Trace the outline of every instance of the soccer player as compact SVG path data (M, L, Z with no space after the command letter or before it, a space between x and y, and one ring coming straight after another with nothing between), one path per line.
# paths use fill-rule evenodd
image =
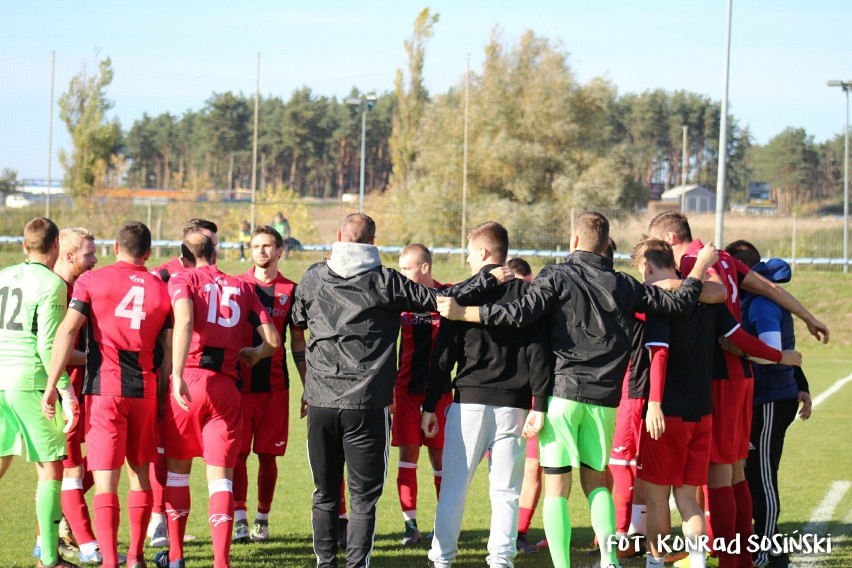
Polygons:
M93 529L85 494L94 484L92 473L87 469L81 446L84 438L85 422L85 405L81 404L77 426L66 434L67 457L63 462L64 469L61 496L63 514L68 523L60 524L60 547L64 546L67 552L79 556L81 561L102 561ZM59 233L59 255L53 271L65 281L70 302L75 282L84 272L93 269L97 262L95 238L85 227L62 228ZM86 330L82 329L79 334L67 370L75 393L82 393L86 359ZM62 538L63 526L69 529L66 538Z
M383 267L374 241L376 228L373 219L363 214L351 214L344 219L328 260L314 265L306 271L297 290L293 310L294 323L309 330L305 400L308 404L308 454L315 487L312 511L314 549L319 568L335 566L338 546L338 514L344 462L348 470L347 480L351 498L347 543L347 564L352 568L368 567L373 547L377 503L383 490L388 456L389 409L398 372L395 355L401 313L405 311L434 311L437 294L468 292L469 297L496 285L495 274L481 276L446 290L437 290L416 284L394 270ZM494 271L505 278L509 270L501 268Z
M154 547L168 547L168 534L164 508L164 490L167 472L166 460L162 442L159 443L157 460L151 465L150 478L154 501L150 524L147 530L147 534L150 539L149 546ZM180 248L181 254L163 265L154 268L151 272L160 277L166 284L175 272L194 267L196 262L192 252L182 243ZM193 218L186 223L183 229L183 238L192 233L201 233L213 239L214 247L218 246L217 225L211 221L199 218ZM155 364L158 369L164 357L161 347L158 343L155 347ZM168 398L168 383L157 393L162 405ZM162 438L162 429L159 436Z
M129 482L127 505L130 519L130 546L127 562L131 568L144 568L143 548L146 528L151 514L152 494L148 477L150 464L156 457L157 377L153 371L153 347L159 338L168 346L170 338L170 307L165 283L147 271L144 264L151 252L151 233L141 222L127 222L120 228L114 246L117 261L113 265L81 275L76 282L68 313L57 332L49 377L51 381L63 372L72 354L79 330L90 321L89 354L83 391L86 395L86 438L89 469L93 471L95 484L94 513L104 567L118 568L118 533L120 506L117 491L122 466L126 463Z
M181 254L168 262L151 270L151 272L160 276L163 281L167 283L170 278L175 272L188 268L195 267L196 261L191 251L182 243L180 248ZM213 222L205 219L197 218L193 218L186 223L183 229L183 238L185 239L189 234L199 232L208 236L214 241L214 247L218 247L218 226Z
M196 268L175 273L168 284L174 315L171 392L163 427L163 442L168 464L168 479L165 491L166 512L168 516L170 549L157 554L157 566L179 568L184 566L183 543L190 506L189 479L193 457L203 457L206 463L209 494L209 518L213 543L214 568L230 567L229 556L233 526L234 504L232 481L240 447L242 423L239 392L236 385L238 379L237 360L251 367L260 359L271 356L280 344L279 336L250 284L221 272L216 266L216 250L213 238L201 233L190 233L183 242L196 260ZM245 341L244 325L250 322L264 341L256 347L241 347Z
M66 373L48 380L48 371L55 333L66 311L67 289L63 280L51 271L59 254L59 229L48 218L35 218L25 225L23 248L28 258L25 262L7 267L0 272L0 365L3 371L0 375L0 479L6 473L14 455L26 455L26 460L35 463L38 480L36 496L36 515L41 531L41 547L36 565L40 567L71 567L76 566L59 558L57 549L59 520L61 516L60 498L62 463L66 450L62 424L55 410L58 389L69 414L68 430L73 429L77 404Z
M439 497L442 478L445 411L452 399L450 392L445 392L439 399L436 410L439 423L438 434L431 438L424 436L420 428L421 412L430 362L440 323L440 315L436 312L402 312L401 317L401 337L399 345L399 369L394 389L394 410L392 424L392 445L399 447L399 463L397 479L398 494L404 520L405 528L402 544L408 546L416 544L422 539L417 523L417 475L416 471L421 445L427 448L434 475L434 486ZM415 243L407 246L401 251L399 259L400 272L414 282L432 288L444 288L432 276L432 257L428 248L421 244Z
M235 522L233 542L264 541L269 538L268 520L278 475L276 457L284 455L287 446L289 415L289 390L290 380L287 366L286 351L283 346L289 324L292 356L303 385L305 374L305 347L304 330L289 323L296 284L278 272L278 263L284 251L284 242L280 234L269 225L257 227L250 236L249 243L254 266L242 276L254 289L281 338L282 347L269 358L263 359L253 367L241 366L240 381L243 421L241 447L234 475ZM252 446L259 463L257 484L258 490L257 512L253 526L249 531L246 514L246 502L248 483L246 463ZM245 345L260 345L262 338L249 326L245 326L251 334L245 341Z
M714 367L713 397L714 413L710 465L707 485L706 504L713 536L729 542L738 535L745 541L752 533L752 499L745 476L745 461L748 456L752 408L753 384L751 366L749 362L718 347ZM712 268L710 278L727 288L727 307L736 321L741 322L740 299L740 286L744 290L769 298L804 321L812 335L828 343L829 330L784 289L770 282L722 250L718 261ZM649 236L668 242L672 247L676 263L682 274L690 270L694 262L696 252L703 245L699 239L693 240L688 218L679 211L667 211L656 216L649 224ZM718 551L721 568L744 568L752 562L750 554L743 547L736 557L724 551Z
M754 533L760 537L774 537L778 530L777 522L780 512L780 496L778 486L778 472L787 428L791 425L797 414L804 420L810 417L812 404L806 379L798 367L758 364L753 367L755 378L751 432L751 443L746 464L746 475L753 501ZM744 328L775 348L795 349L794 327L791 313L767 298L744 292L742 302ZM784 283L790 280L792 273L789 264L775 257L762 263L759 252L750 242L739 240L728 245L726 249L731 255L745 263L751 269L774 283ZM790 558L785 552L762 549L752 555L755 566L773 568L790 566Z
M621 385L628 361L630 329L635 312L688 314L694 307L702 288L701 277L716 258L715 248L710 244L701 254L694 270L678 289L672 292L641 285L627 274L613 272L612 261L604 256L609 240L609 221L597 212L586 212L577 217L572 242L573 252L565 263L544 267L523 296L507 304L461 307L452 300L439 300L439 311L444 317L489 325L523 326L532 324L547 315L555 361L555 383L543 427L539 435L541 461L545 475L544 524L552 560L556 568L567 568L570 564L570 525L567 502L570 493L572 468L580 468L581 483L590 505L592 524L600 546L602 567L618 566L615 547L608 546L610 536L614 535L615 523L612 496L606 488L606 466L610 454L616 408L620 399Z
M436 436L438 419L435 413L438 399L446 392L451 373L455 367L453 404L447 410L444 461L447 474L437 506L434 535L428 556L431 565L440 568L448 567L455 561L467 494L478 465L489 451L489 484L492 509L487 561L489 566L512 566L516 551L518 504L524 472L524 438L534 435L540 427L552 385L552 369L546 326L540 324L524 329L486 327L476 324L447 321L440 328L429 374L421 422L423 432L428 437ZM474 228L469 235L468 260L472 274L484 273L505 263L509 240L507 230L496 222L486 222ZM523 280L515 279L481 296L480 301L506 303L521 297L529 285ZM539 414L536 429L526 419Z
M540 544L541 548L546 546L546 540L542 540L538 545L528 542L527 537L532 518L536 510L541 491L541 478L542 472L539 461L538 444L538 435L527 438L525 443L526 451L524 466L524 476L519 501L519 515L516 545L518 552L525 553L538 553ZM508 260L506 264L512 271L516 278L531 283L533 278L532 270L528 262L521 258L513 258Z
M688 318L673 318L647 317L644 345L650 350L650 376L645 419L640 441L639 476L645 483L649 554L646 558L646 568L663 566L664 557L658 546L660 536L668 534L671 526L668 501L672 488L683 523L683 533L689 544L690 568L705 568L705 550L698 545L698 538L704 535L704 516L696 498L696 488L706 483L710 454L712 423L711 385L717 337L723 336L751 354L788 364L801 365L801 355L791 350L782 352L770 347L743 331L723 304L708 305L699 304ZM647 284L676 277L675 264L670 245L658 239L649 239L638 244L633 253L634 261Z

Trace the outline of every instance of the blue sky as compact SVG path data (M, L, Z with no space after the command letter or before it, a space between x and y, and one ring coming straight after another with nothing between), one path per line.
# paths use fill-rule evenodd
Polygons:
M93 70L95 55L112 58L116 77L107 94L116 103L113 112L127 129L140 115L199 109L214 90L254 93L257 52L261 52L261 93L285 98L302 84L323 95L345 96L353 85L365 91L390 91L395 70L406 63L403 43L410 35L414 17L426 5L441 16L427 50L425 77L432 92L441 92L461 78L469 54L474 72L481 66L483 49L496 26L506 42L513 42L527 29L561 43L580 82L604 75L623 93L656 89L686 89L722 99L726 4L725 0L467 1L250 1L243 2L199 1L94 2L82 1L5 2L0 49L0 166L16 169L21 177L45 177L47 162L51 50L57 51L56 97L66 89L71 76L85 67ZM848 33L852 4L847 0L796 1L790 0L734 0L731 51L730 111L763 144L787 126L804 127L818 142L842 132L846 104L840 89L826 87L827 79L852 79L852 40ZM70 142L56 111L54 118L54 155ZM62 176L58 161L54 161L53 177Z

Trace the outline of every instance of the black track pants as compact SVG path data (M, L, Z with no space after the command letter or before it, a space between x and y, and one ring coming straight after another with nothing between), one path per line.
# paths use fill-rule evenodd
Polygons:
M746 465L746 475L753 501L754 535L772 537L777 531L777 523L780 512L780 499L778 487L778 471L782 454L786 431L795 418L799 403L794 398L755 406L753 412L749 453ZM755 554L754 563L759 566L768 561L768 552L762 550Z
M337 567L338 518L343 465L347 463L347 480L350 497L346 563L347 568L359 568L370 566L376 519L376 505L382 493L387 471L390 418L388 409L352 410L309 406L307 420L307 441L308 457L315 486L312 509L313 542L319 568Z

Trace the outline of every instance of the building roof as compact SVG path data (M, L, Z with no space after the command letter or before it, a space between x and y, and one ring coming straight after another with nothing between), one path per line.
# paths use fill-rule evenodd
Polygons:
M693 185L677 186L669 189L661 194L660 198L664 200L667 199L679 199L684 192L688 195L699 196L715 197L715 193L700 185L691 184Z

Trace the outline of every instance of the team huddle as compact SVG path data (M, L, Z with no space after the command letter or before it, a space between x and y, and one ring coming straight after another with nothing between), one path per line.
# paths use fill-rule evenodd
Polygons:
M450 286L433 279L429 249L416 243L401 250L399 272L381 265L372 218L359 213L346 216L328 259L309 268L297 285L277 271L285 241L272 226L258 226L249 237L254 267L235 277L217 269L217 225L198 218L186 223L180 257L150 271L151 233L142 222L126 222L114 242L115 264L96 270L94 237L83 228L61 229L47 218L34 218L24 229L25 262L0 270L0 366L0 478L16 454L36 464L37 566L145 567L144 544L162 548L152 563L162 568L183 568L193 457L204 458L209 490L208 514L215 568L229 567L231 542L267 541L279 458L288 446L289 375L284 340L290 331L290 352L304 387L301 415L307 417L308 460L315 487L311 518L317 567L333 567L342 546L349 568L381 563L373 557L377 505L387 474L389 443L400 448L397 484L404 525L402 545L414 546L424 538L417 525L417 463L422 445L428 449L438 501L428 561L443 568L455 561L467 493L478 464L488 458L492 514L486 563L510 568L517 553L539 550L525 539L543 481L545 543L556 568L570 567L571 529L568 507L572 470L579 470L603 567L618 567L620 558L647 548L646 566L661 566L667 560L658 543L670 530L669 496L672 492L683 521L688 567L701 568L712 558L720 567L789 566L789 559L776 551L740 552L698 546L709 535L724 543L740 535L775 535L778 516L777 472L786 429L796 416L809 417L810 399L793 337L791 313L803 319L814 336L828 342L828 329L776 283L790 280L784 261L763 262L751 243L736 241L723 252L692 238L686 217L674 211L657 216L632 254L645 285L612 268L613 243L606 217L592 211L578 216L567 262L544 267L534 280L518 259L508 261L508 231L495 221L478 225L468 236L470 279ZM122 468L127 473L130 540L126 558L117 551L121 504L117 494ZM247 515L247 457L252 450L259 457L257 512L250 528ZM93 520L84 496L94 486Z

